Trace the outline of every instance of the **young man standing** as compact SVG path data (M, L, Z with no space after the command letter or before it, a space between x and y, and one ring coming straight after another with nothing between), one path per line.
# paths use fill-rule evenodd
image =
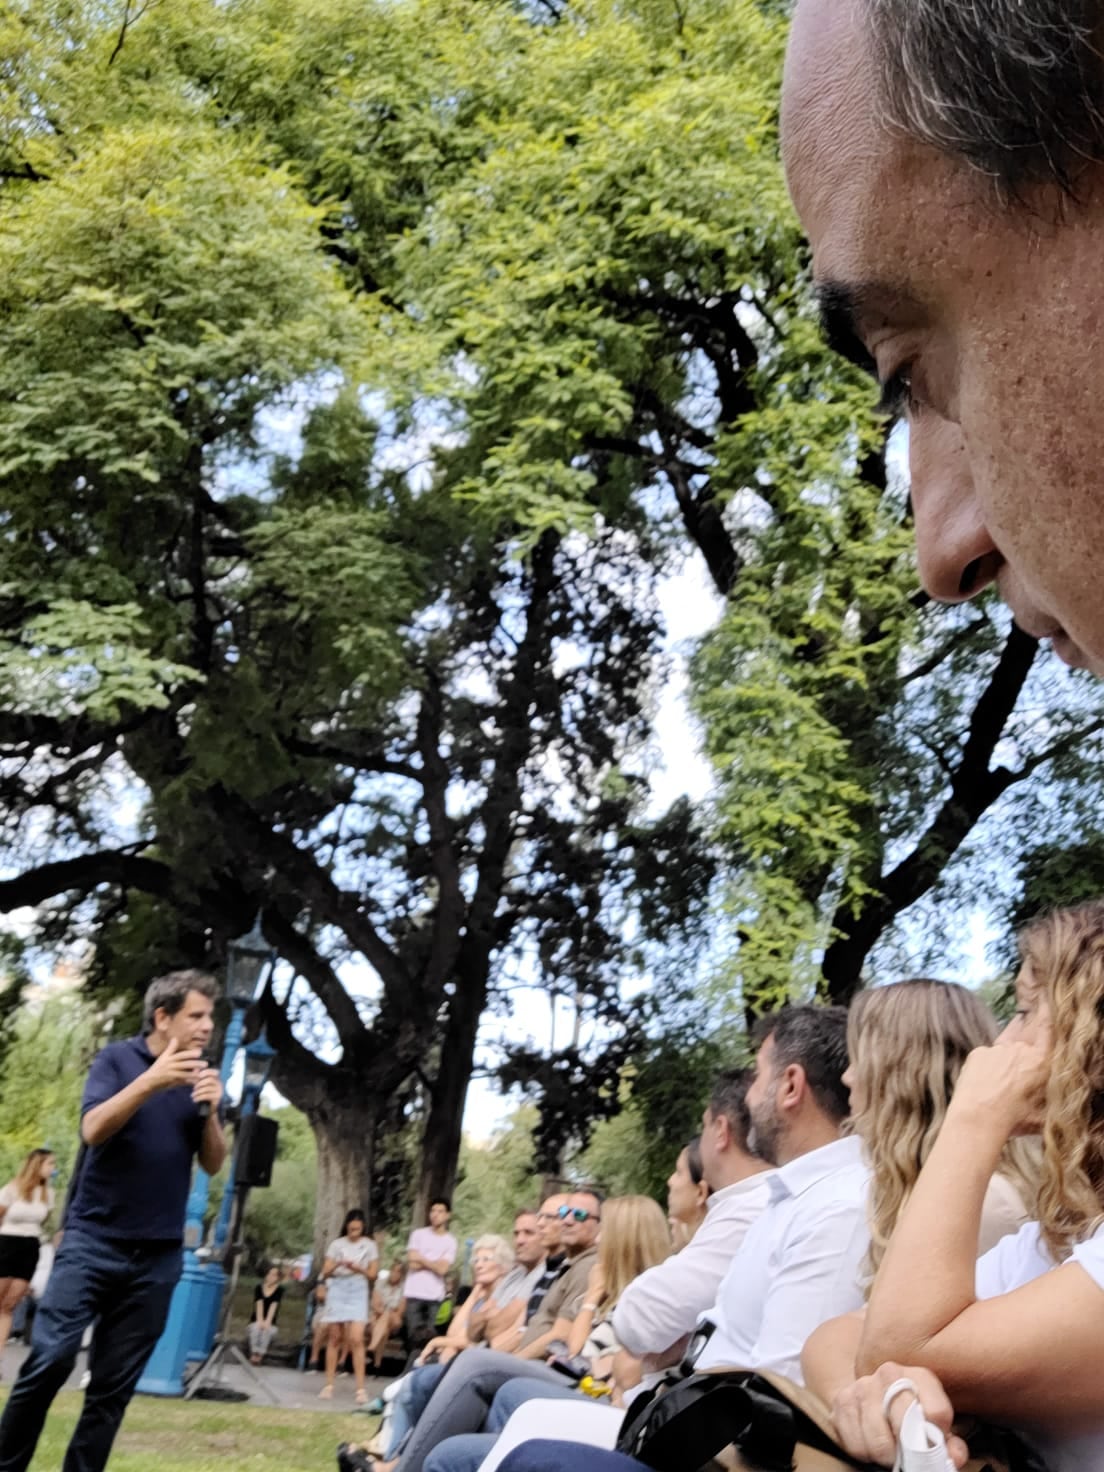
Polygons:
M445 1276L457 1257L457 1241L447 1230L451 1214L451 1204L446 1198L436 1198L430 1205L428 1226L416 1229L409 1235L407 1251L408 1272L404 1288L406 1307L404 1325L409 1351L419 1351L434 1337L437 1313L446 1294Z
M0 1425L0 1472L23 1472L32 1459L49 1407L70 1373L86 1326L96 1319L89 1360L91 1378L62 1472L103 1472L128 1403L163 1327L182 1264L181 1247L193 1157L212 1175L220 1169L227 1151L218 1112L222 1091L218 1075L202 1058L212 1033L216 981L197 971L178 971L152 981L145 997L143 1035L107 1045L91 1064L82 1102L81 1135L85 1149L64 1223L64 1236L34 1323L31 1350L12 1389Z

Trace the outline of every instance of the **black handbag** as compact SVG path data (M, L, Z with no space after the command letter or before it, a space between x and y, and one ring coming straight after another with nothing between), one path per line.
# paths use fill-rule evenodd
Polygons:
M827 1407L809 1391L774 1373L718 1368L663 1385L633 1402L622 1424L616 1448L659 1472L693 1472L720 1467L733 1472L845 1472L885 1472L851 1456L838 1445ZM1043 1463L1019 1438L999 1428L978 1424L957 1429L967 1437L972 1455L963 1472L1047 1472Z

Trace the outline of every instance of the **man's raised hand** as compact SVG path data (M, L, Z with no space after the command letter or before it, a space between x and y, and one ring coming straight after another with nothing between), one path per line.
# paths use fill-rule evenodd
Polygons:
M195 1083L203 1067L202 1052L198 1049L181 1049L175 1039L170 1039L162 1052L156 1059L148 1071L147 1077L155 1092L171 1088Z

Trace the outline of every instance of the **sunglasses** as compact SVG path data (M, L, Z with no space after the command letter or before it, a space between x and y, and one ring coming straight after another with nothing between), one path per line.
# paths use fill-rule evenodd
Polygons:
M556 1215L562 1222L571 1219L578 1223L582 1223L592 1218L599 1220L598 1214L582 1208L571 1208L565 1205L557 1209Z

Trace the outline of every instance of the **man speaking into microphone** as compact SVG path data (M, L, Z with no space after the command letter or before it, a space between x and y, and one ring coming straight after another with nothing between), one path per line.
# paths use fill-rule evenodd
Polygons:
M219 1077L202 1056L212 1037L216 981L204 973L184 969L153 980L145 994L143 1035L107 1045L92 1062L81 1107L82 1153L63 1224L64 1236L34 1322L30 1352L14 1384L0 1423L0 1472L22 1472L31 1462L48 1409L72 1369L84 1329L96 1319L89 1360L90 1378L82 1411L67 1450L62 1472L103 1472L122 1419L148 1358L163 1329L182 1264L182 1240L193 1158L211 1175L219 1171L227 1152L218 1109L222 1093Z

